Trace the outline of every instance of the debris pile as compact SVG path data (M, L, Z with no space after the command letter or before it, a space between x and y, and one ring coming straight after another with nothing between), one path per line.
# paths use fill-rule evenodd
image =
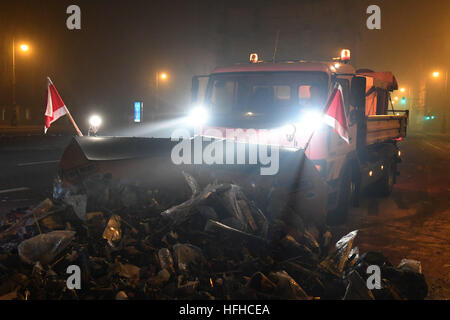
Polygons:
M332 246L330 232L308 224L286 207L281 215L274 215L254 199L250 199L245 191L236 184L214 182L202 188L191 174L184 173L190 195L184 192L184 200L160 190L147 190L134 186L122 186L115 189L92 185L88 194L75 194L71 192L59 192L54 201L47 199L33 209L14 210L0 222L0 299L7 299L296 299L423 299L427 294L427 286L418 261L405 260L395 268L381 253L367 252L361 255L353 244L358 232L352 231ZM70 290L67 285L69 266L79 266L81 290ZM381 269L381 283L373 281L368 268L375 265ZM371 280L376 287L370 290L367 285Z

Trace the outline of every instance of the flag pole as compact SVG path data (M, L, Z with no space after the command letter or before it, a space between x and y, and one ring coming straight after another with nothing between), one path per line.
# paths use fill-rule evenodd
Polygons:
M65 105L64 107L65 109L69 118L73 125L78 135L78 136L82 137L83 136L82 132L81 132L73 118L68 109Z

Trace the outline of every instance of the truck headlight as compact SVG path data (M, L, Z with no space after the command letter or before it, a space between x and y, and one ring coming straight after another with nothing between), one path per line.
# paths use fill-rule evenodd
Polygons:
M95 135L96 135L97 132L102 123L102 119L100 116L96 115L92 115L89 119L89 123L90 125L88 133L88 136Z
M93 127L99 128L98 127L101 125L102 121L101 117L100 117L97 115L92 115L89 120L89 124Z
M192 109L188 116L188 120L189 124L194 125L201 125L207 122L207 121L209 117L208 111L206 108L202 107L197 107L193 109Z
M319 129L322 125L324 120L323 119L323 115L321 112L315 111L307 111L301 118L299 123L301 128L308 131L313 131Z

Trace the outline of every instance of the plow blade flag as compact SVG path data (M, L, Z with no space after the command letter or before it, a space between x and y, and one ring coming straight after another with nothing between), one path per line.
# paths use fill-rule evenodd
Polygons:
M332 94L331 94L327 103L326 111L324 116L324 120L327 125L331 126L338 135L349 144L349 137L347 119L345 112L344 102L342 88L339 84L338 86L334 88Z
M46 133L52 123L54 122L64 115L68 115L77 132L79 136L83 136L82 135L66 106L62 100L58 92L50 79L51 78L47 78L47 104L45 114L45 122L44 133Z

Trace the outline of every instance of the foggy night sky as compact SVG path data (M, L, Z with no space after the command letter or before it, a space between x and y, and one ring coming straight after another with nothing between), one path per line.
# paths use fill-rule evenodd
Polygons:
M13 33L18 41L29 42L33 50L26 56L17 55L17 99L19 104L31 106L38 114L44 113L46 76L50 76L74 116L80 118L88 112L98 111L108 117L110 123L119 123L131 116L133 100L143 100L146 107L152 105L152 91L155 71L167 71L170 80L161 87L161 96L165 103L162 108L167 111L182 110L189 100L190 79L193 75L209 73L215 66L246 61L250 52L258 52L268 61L272 56L276 33L280 30L277 59L326 59L338 55L340 48L347 47L352 49L354 67L394 72L400 84L414 87L434 69L447 68L450 49L450 0L400 0L390 1L342 0L236 1L232 0L122 1L113 0L67 1L2 0L0 4L0 106L9 104L11 99L11 43ZM382 29L373 31L366 29L366 8L371 4L380 5L382 15ZM82 30L70 31L66 29L66 8L72 4L80 5Z

